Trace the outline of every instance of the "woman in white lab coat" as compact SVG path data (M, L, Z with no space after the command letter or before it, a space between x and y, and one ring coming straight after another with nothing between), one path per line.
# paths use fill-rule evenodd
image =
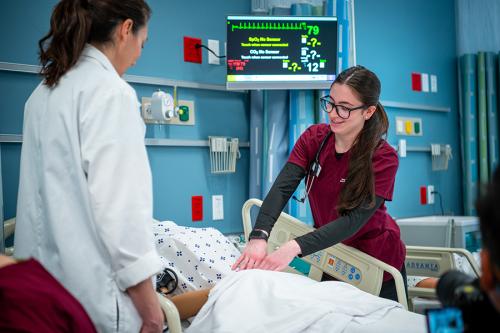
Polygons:
M19 258L35 257L80 301L100 332L160 332L162 327L163 316L150 278L161 270L161 262L154 245L152 230L152 180L144 142L145 127L140 117L136 93L121 77L127 69L135 63L147 38L147 25L151 8L142 0L63 0L56 5L52 14L50 31L39 43L43 80L29 98L25 106L20 182L15 239L15 256Z

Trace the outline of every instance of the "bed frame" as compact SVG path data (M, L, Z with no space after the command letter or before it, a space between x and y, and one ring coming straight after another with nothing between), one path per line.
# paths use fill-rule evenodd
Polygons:
M381 289L383 278L383 273L387 272L392 275L395 281L397 291L398 301L405 309L408 309L408 305L403 280L399 271L395 268L373 257L354 248L339 243L331 247L301 258L304 261L311 265L308 276L316 281L320 281L324 272L338 280L346 282L355 286L362 290L374 295L379 295ZM273 228L270 236L268 240L268 252L274 251L282 244L290 240L314 230L313 228L305 224L299 220L285 213L281 213ZM252 229L250 211L253 206L261 207L263 201L256 199L250 199L243 204L242 214L245 237L246 241ZM289 271L299 273L293 266Z

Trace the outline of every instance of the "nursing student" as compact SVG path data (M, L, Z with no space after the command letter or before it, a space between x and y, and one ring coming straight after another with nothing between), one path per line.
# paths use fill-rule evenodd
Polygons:
M99 332L162 332L163 316L151 278L163 268L155 248L152 227L152 184L150 168L144 143L145 126L140 117L136 93L121 77L136 62L147 39L150 8L143 0L62 0L54 8L50 23L50 32L39 41L42 81L30 96L25 106L20 178L15 237L15 256L20 259L34 257L81 303Z
M401 239L398 226L386 210L385 201L392 200L395 178L398 166L398 157L396 152L384 139L388 129L388 118L379 100L381 85L376 75L362 66L354 66L340 73L330 88L329 95L321 98L322 109L329 114L329 123L313 125L302 134L296 143L287 162L278 176L263 203L245 249L232 268L238 270L248 269L283 270L297 256L306 256L340 242L358 249L400 270L406 284L405 262L405 246ZM304 177L306 177L306 189L304 197L298 200L303 202L308 197L316 230L289 241L271 254L266 255L267 239L280 213ZM380 297L397 300L395 281L385 272Z

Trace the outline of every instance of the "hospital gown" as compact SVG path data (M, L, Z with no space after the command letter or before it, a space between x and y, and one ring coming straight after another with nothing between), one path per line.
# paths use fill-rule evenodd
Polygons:
M240 255L240 253L232 243L219 231L213 228L196 228L180 226L171 221L165 221L161 222L155 221L153 229L158 253L160 254L164 266L170 268L175 271L179 279L179 283L177 289L172 293L175 295L189 291L212 287L231 271L231 267Z

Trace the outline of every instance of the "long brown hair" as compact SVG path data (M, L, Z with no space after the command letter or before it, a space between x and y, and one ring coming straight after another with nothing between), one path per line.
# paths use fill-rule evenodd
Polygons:
M376 106L376 110L370 119L366 121L362 129L355 140L350 150L349 170L347 177L348 180L342 188L337 206L337 210L341 216L355 208L362 205L367 205L367 207L373 207L375 200L375 194L374 177L372 163L372 157L374 152L380 143L383 136L387 134L389 124L387 116L385 111L379 100L381 85L379 80L375 74L369 70L361 66L356 66L348 69L339 74L333 84L343 84L349 86L358 97L363 104L367 106Z
M86 44L91 42L106 43L112 40L113 31L118 24L129 18L133 20L132 32L135 33L146 24L151 14L150 8L144 0L62 0L55 6L51 18L49 32L39 42L39 58L42 66L41 73L45 79L45 84L50 87L56 86L61 77L76 64Z

